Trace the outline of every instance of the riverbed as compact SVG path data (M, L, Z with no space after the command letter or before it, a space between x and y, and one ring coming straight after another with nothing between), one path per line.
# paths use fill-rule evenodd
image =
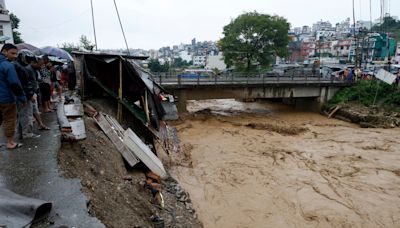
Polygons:
M207 100L190 102L187 109L192 113L180 122L172 123L177 129L180 140L181 150L176 156L181 158L171 168L171 174L188 192L198 216L206 228L221 227L400 227L400 129L363 129L356 125L325 117L317 113L297 111L287 106L274 103L245 103L233 100Z

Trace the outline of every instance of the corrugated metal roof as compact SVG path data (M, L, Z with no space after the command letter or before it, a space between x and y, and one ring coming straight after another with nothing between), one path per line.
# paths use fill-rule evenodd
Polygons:
M72 51L72 54L75 55L92 55L100 57L104 57L109 58L116 57L120 56L124 58L138 60L145 60L149 58L148 56L133 56L121 54L117 54L101 52L88 52L76 51Z

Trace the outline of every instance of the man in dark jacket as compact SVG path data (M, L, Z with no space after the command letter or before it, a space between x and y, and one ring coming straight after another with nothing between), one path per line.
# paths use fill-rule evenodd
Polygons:
M15 143L13 138L15 133L15 129L17 117L17 110L16 103L17 99L21 104L26 104L26 97L24 93L20 82L16 73L15 68L7 59L15 59L17 55L17 48L15 45L6 43L2 48L0 55L0 125L2 125L7 141L6 147L9 149L13 149L18 147L22 144Z
M17 60L13 62L15 68L28 102L28 105L22 105L17 102L18 116L18 127L17 132L20 139L33 138L41 137L38 135L33 133L33 117L32 106L30 102L32 100L36 100L36 96L35 91L36 93L35 83L36 81L34 77L30 77L30 75L25 67L30 63L29 57L33 58L35 56L31 53L26 53L29 51L23 51L18 52Z

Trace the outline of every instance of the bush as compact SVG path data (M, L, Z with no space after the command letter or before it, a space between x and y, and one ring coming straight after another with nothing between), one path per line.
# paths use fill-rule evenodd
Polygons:
M332 99L327 102L327 107L330 108L340 103L356 102L361 104L365 106L370 106L374 104L374 99L376 94L375 105L379 105L383 107L395 110L400 110L400 90L394 85L389 85L383 82L379 81L367 81L363 80L358 82L353 86L344 88L338 91Z

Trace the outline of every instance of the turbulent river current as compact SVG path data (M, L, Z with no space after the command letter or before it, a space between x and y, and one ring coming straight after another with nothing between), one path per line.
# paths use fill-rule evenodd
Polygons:
M204 101L192 101L188 107L191 114L182 121L172 124L177 128L181 146L177 161L173 164L171 173L188 192L198 215L205 227L364 227L400 227L400 129L363 129L356 125L325 117L316 113L296 111L284 105L268 103L245 103L233 100L208 100Z

